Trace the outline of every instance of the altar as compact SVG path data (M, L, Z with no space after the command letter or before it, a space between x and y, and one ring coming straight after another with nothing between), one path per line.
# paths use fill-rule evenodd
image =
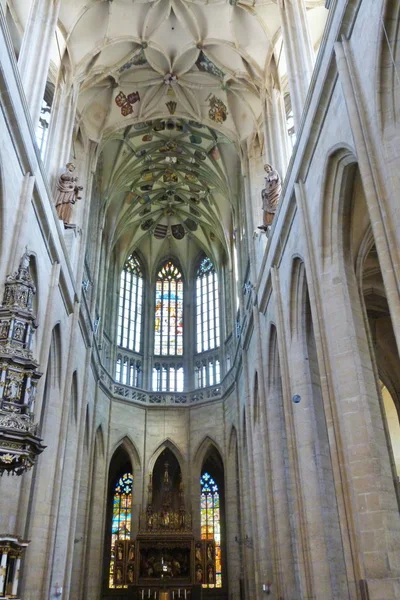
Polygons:
M134 539L117 540L113 549L114 563L114 586L130 590L129 597L145 600L189 600L200 597L199 593L203 584L213 585L215 581L215 540L196 540L193 533L191 513L185 506L183 485L180 472L178 478L170 474L168 462L165 462L163 474L154 473L155 483L152 474L149 479L147 508L140 515L138 533Z

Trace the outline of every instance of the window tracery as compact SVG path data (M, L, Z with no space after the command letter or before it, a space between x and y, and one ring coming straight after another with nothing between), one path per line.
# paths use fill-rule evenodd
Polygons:
M118 480L114 488L112 513L111 546L111 553L109 573L109 588L125 587L116 585L114 580L115 552L116 544L120 541L130 539L131 535L132 503L132 498L133 476L131 473L124 473Z
M205 540L214 540L215 544L215 584L203 584L203 587L214 588L212 587L222 588L221 546L221 526L220 503L220 496L218 486L208 472L204 472L200 479L201 491L201 502L200 506L201 520L201 538Z
M171 261L167 261L158 273L156 284L155 315L155 321L154 354L166 356L183 355L183 282L181 273L178 267Z
M218 277L212 262L208 257L204 257L201 262L197 270L196 289L196 314L197 336L197 352L199 353L214 349L220 345L219 303L219 292Z
M136 256L133 253L127 260L121 273L120 282L119 309L118 313L117 342L119 346L137 352L141 351L142 312L143 304L143 275L140 264Z

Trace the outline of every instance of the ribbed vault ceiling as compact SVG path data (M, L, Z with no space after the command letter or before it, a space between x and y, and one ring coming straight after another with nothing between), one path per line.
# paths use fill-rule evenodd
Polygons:
M153 263L165 252L179 254L182 264L187 259L189 243L194 252L204 251L217 262L228 257L239 190L241 142L263 132L263 104L276 78L276 66L282 71L284 57L276 42L281 35L278 0L61 0L58 25L51 57L54 72L63 61L62 80L74 84L78 94L76 133L99 144L102 149L97 176L109 249L117 248L123 261L130 249L139 248ZM314 44L321 37L325 17L324 0L306 0ZM30 3L25 0L10 0L13 12L22 29L26 26ZM275 62L270 62L275 50Z
M114 244L123 248L123 253L134 248L144 249L147 245L154 260L165 251L179 256L183 264L187 255L187 241L203 250L217 262L229 253L229 237L232 230L232 210L236 205L239 163L235 145L222 134L197 122L170 117L132 125L107 140L102 153L101 168L102 173L101 192L107 213L108 233Z

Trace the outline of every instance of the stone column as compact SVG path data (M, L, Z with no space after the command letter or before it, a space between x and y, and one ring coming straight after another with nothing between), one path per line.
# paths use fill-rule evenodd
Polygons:
M18 553L14 572L14 575L12 587L12 596L16 596L17 595L19 579L20 571L21 559L21 555L19 554Z
M4 593L6 570L8 554L8 549L3 547L3 551L0 564L0 593Z
M288 144L288 136L286 128L283 100L280 90L276 88L272 88L266 98L264 110L264 133L265 143L264 148L265 158L265 162L274 166L283 180L285 175L289 159Z
M39 117L41 105L47 80L50 62L50 52L55 33L61 0L33 0L30 13L23 39L18 63L29 110L34 126Z
M289 86L296 131L299 126L312 73L315 58L310 35L306 12L305 0L278 0L281 22L282 33L288 73Z
M78 96L78 89L74 85L59 78L53 105L45 161L51 184L54 184L57 177L60 171L66 164L70 156L70 152L72 141L73 129ZM90 198L84 198L88 202Z

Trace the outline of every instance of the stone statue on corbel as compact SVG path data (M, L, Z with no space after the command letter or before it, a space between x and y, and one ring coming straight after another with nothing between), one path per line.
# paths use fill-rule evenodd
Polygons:
M65 227L72 227L71 221L72 211L72 207L76 202L78 200L82 198L79 194L83 190L82 186L77 185L78 177L74 177L75 165L72 163L67 163L65 171L60 176L56 187L55 206L59 219L63 221Z
M278 173L270 164L267 164L263 167L266 173L265 180L265 188L261 191L262 198L263 224L257 228L267 233L271 226L280 200L282 189L282 185L280 177Z

